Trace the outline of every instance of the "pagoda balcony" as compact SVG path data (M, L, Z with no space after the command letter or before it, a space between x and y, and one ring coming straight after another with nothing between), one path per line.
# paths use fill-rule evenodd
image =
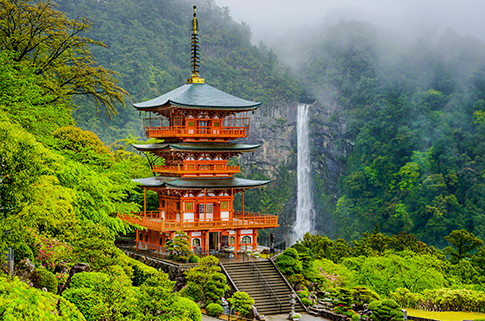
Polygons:
M219 230L222 229L248 229L271 228L278 227L278 219L277 215L271 215L237 211L233 211L232 219L214 219L174 220L164 220L159 217L161 217L160 212L155 211L153 212L141 212L139 216L135 215L131 215L119 214L118 217L125 222L138 225L145 228L162 232L175 231Z
M218 141L227 141L247 137L248 131L248 127L217 127L199 126L195 127L183 126L163 126L161 127L145 127L145 135L150 138L157 138L161 139L174 138L185 139L189 141L205 140Z
M153 172L166 174L168 173L184 176L228 176L240 172L240 166L229 166L225 164L184 164L182 165L173 166L159 165L153 165Z

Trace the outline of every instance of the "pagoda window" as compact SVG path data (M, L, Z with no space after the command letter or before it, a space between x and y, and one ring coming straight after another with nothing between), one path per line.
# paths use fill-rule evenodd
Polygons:
M226 209L228 209L228 201L223 201L219 204L221 204L221 210Z
M192 240L192 246L196 247L199 246L200 246L201 242L199 238L196 238Z
M235 243L235 237L234 236L230 236L229 239L229 243L230 245L234 245Z
M160 237L159 240L159 245L162 246L163 244L163 238Z
M190 211L194 210L193 209L193 202L185 202L185 210Z
M148 234L149 233L145 234L145 242L148 242Z
M176 209L179 210L180 210L180 202L176 202Z
M162 200L161 203L161 207L164 208L165 208L165 200Z

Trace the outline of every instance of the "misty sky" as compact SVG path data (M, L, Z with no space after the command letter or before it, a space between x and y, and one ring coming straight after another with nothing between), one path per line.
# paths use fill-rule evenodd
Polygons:
M285 31L303 26L311 27L328 20L338 21L342 16L347 20L354 18L358 20L366 20L401 33L405 32L412 37L421 35L424 31L435 30L440 34L445 29L451 27L458 33L463 35L471 34L485 41L485 0L369 0L215 0L216 4L221 7L228 6L234 20L238 22L244 21L249 24L253 32L253 44L261 40L271 44L271 40L280 37Z

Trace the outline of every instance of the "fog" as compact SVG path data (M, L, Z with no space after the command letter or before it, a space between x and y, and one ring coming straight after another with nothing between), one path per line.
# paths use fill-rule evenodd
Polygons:
M214 0L219 7L229 7L232 18L237 22L243 21L249 24L253 33L252 40L253 44L263 41L276 51L283 61L289 50L295 51L295 41L302 41L305 36L316 37L321 29L321 26L336 23L341 19L348 20L364 20L393 31L411 40L425 34L440 35L444 30L451 28L457 33L463 35L472 35L484 41L485 37L485 20L482 15L485 10L485 1L479 0L464 0L460 1L452 0L386 0L297 0Z

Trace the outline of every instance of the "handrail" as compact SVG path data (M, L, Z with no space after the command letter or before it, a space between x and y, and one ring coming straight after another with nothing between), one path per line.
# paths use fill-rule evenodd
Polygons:
M181 166L167 165L154 165L153 170L157 172L178 172L176 173L193 172L195 173L200 172L240 172L240 166L231 166L223 164L217 164L213 165L205 164L185 164Z
M230 276L230 275L225 268L221 261L219 261L219 263L222 269L226 275L228 280L229 280L232 285L236 291L237 293L239 290L237 286Z
M139 216L131 215L118 214L119 218L124 221L130 223L161 231L168 230L177 230L181 229L185 230L205 228L206 229L231 228L244 227L257 227L278 226L278 217L275 215L265 215L252 213L243 215L236 213L232 219L228 219L188 220L164 220L160 218L159 212L147 212L146 216L144 216L142 211Z
M246 137L248 132L249 127L245 126L225 127L215 127L197 126L193 127L183 126L159 126L153 127L145 126L145 131L148 136L156 135L158 136L193 137Z
M279 304L279 314L281 314L282 308L282 304L281 302L269 284L265 279L259 269L256 265L253 260L250 260L253 265L252 275L255 280L263 289L263 290L268 297L268 298L274 302L275 306ZM255 270L258 272L257 277L255 277ZM273 294L274 298L271 298L271 293L272 293ZM264 280L264 283L261 282L261 278L263 282ZM268 292L269 289L271 292ZM274 300L275 297L276 300Z
M296 297L300 304L305 310L307 313L311 313L310 312L306 305L304 305L300 297L295 292L292 286L291 286L286 278L281 272L276 265L274 259L275 261L276 256L269 259L269 260L282 278L290 289L291 291Z

